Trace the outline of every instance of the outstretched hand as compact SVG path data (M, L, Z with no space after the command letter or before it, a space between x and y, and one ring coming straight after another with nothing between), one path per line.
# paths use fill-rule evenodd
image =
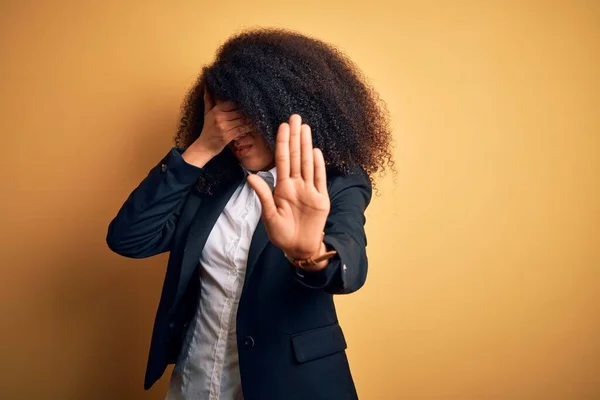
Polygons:
M283 123L279 126L276 143L275 159L277 171L277 182L273 193L266 182L261 177L254 175L248 176L248 182L256 192L262 204L262 217L270 241L285 252L289 256L295 258L307 258L317 254L322 247L322 234L330 208L330 200L328 195L325 164L322 152L318 148L313 149L311 129L307 124L303 124L300 115L293 114L287 123Z

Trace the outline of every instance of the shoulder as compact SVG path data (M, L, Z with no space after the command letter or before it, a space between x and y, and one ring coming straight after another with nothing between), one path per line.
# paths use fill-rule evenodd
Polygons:
M345 174L338 172L328 171L327 176L327 183L329 196L332 201L339 195L348 191L354 192L358 195L364 196L367 203L370 201L372 194L372 184L369 176L363 168L359 166L351 167L349 171Z

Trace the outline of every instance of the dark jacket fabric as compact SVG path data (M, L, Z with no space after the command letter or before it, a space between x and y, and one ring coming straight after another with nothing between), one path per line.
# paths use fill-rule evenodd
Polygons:
M333 294L346 294L357 290L364 284L367 273L366 238L364 230L365 219L364 212L371 200L372 190L368 175L358 167L351 175L328 175L328 191L332 205L325 227L324 243L338 253L322 271L310 272L297 269L287 261L282 251L269 242L262 220L258 224L250 246L246 273L236 320L236 325L242 388L245 400L356 399L357 395L345 351L347 345L337 317L333 299ZM183 149L174 147L153 167L139 185L133 190L109 225L106 240L110 249L124 257L143 258L166 252L170 252L160 300L156 314L145 378L144 387L148 390L163 374L167 365L176 362L186 330L196 311L200 287L199 258L211 230L232 194L245 176L240 166L238 177L210 195L200 193L194 185L204 170L185 162L181 156Z

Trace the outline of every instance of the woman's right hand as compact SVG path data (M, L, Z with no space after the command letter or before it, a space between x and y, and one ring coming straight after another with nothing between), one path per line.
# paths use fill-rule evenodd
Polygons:
M229 101L222 102L216 105L206 89L204 91L204 122L202 131L199 137L183 152L182 156L186 162L202 168L211 159L220 153L231 141L252 131L253 129L246 121L233 102Z

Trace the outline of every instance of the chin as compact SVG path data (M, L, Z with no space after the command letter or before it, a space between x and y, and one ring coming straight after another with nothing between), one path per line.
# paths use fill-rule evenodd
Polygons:
M241 165L246 169L252 171L257 171L263 169L263 165L259 163L255 162L254 162L251 160L239 160Z
M264 160L257 159L253 158L248 158L246 159L240 159L239 161L242 166L248 170L253 171L266 170L270 169L270 165L272 164L272 161L267 162Z

